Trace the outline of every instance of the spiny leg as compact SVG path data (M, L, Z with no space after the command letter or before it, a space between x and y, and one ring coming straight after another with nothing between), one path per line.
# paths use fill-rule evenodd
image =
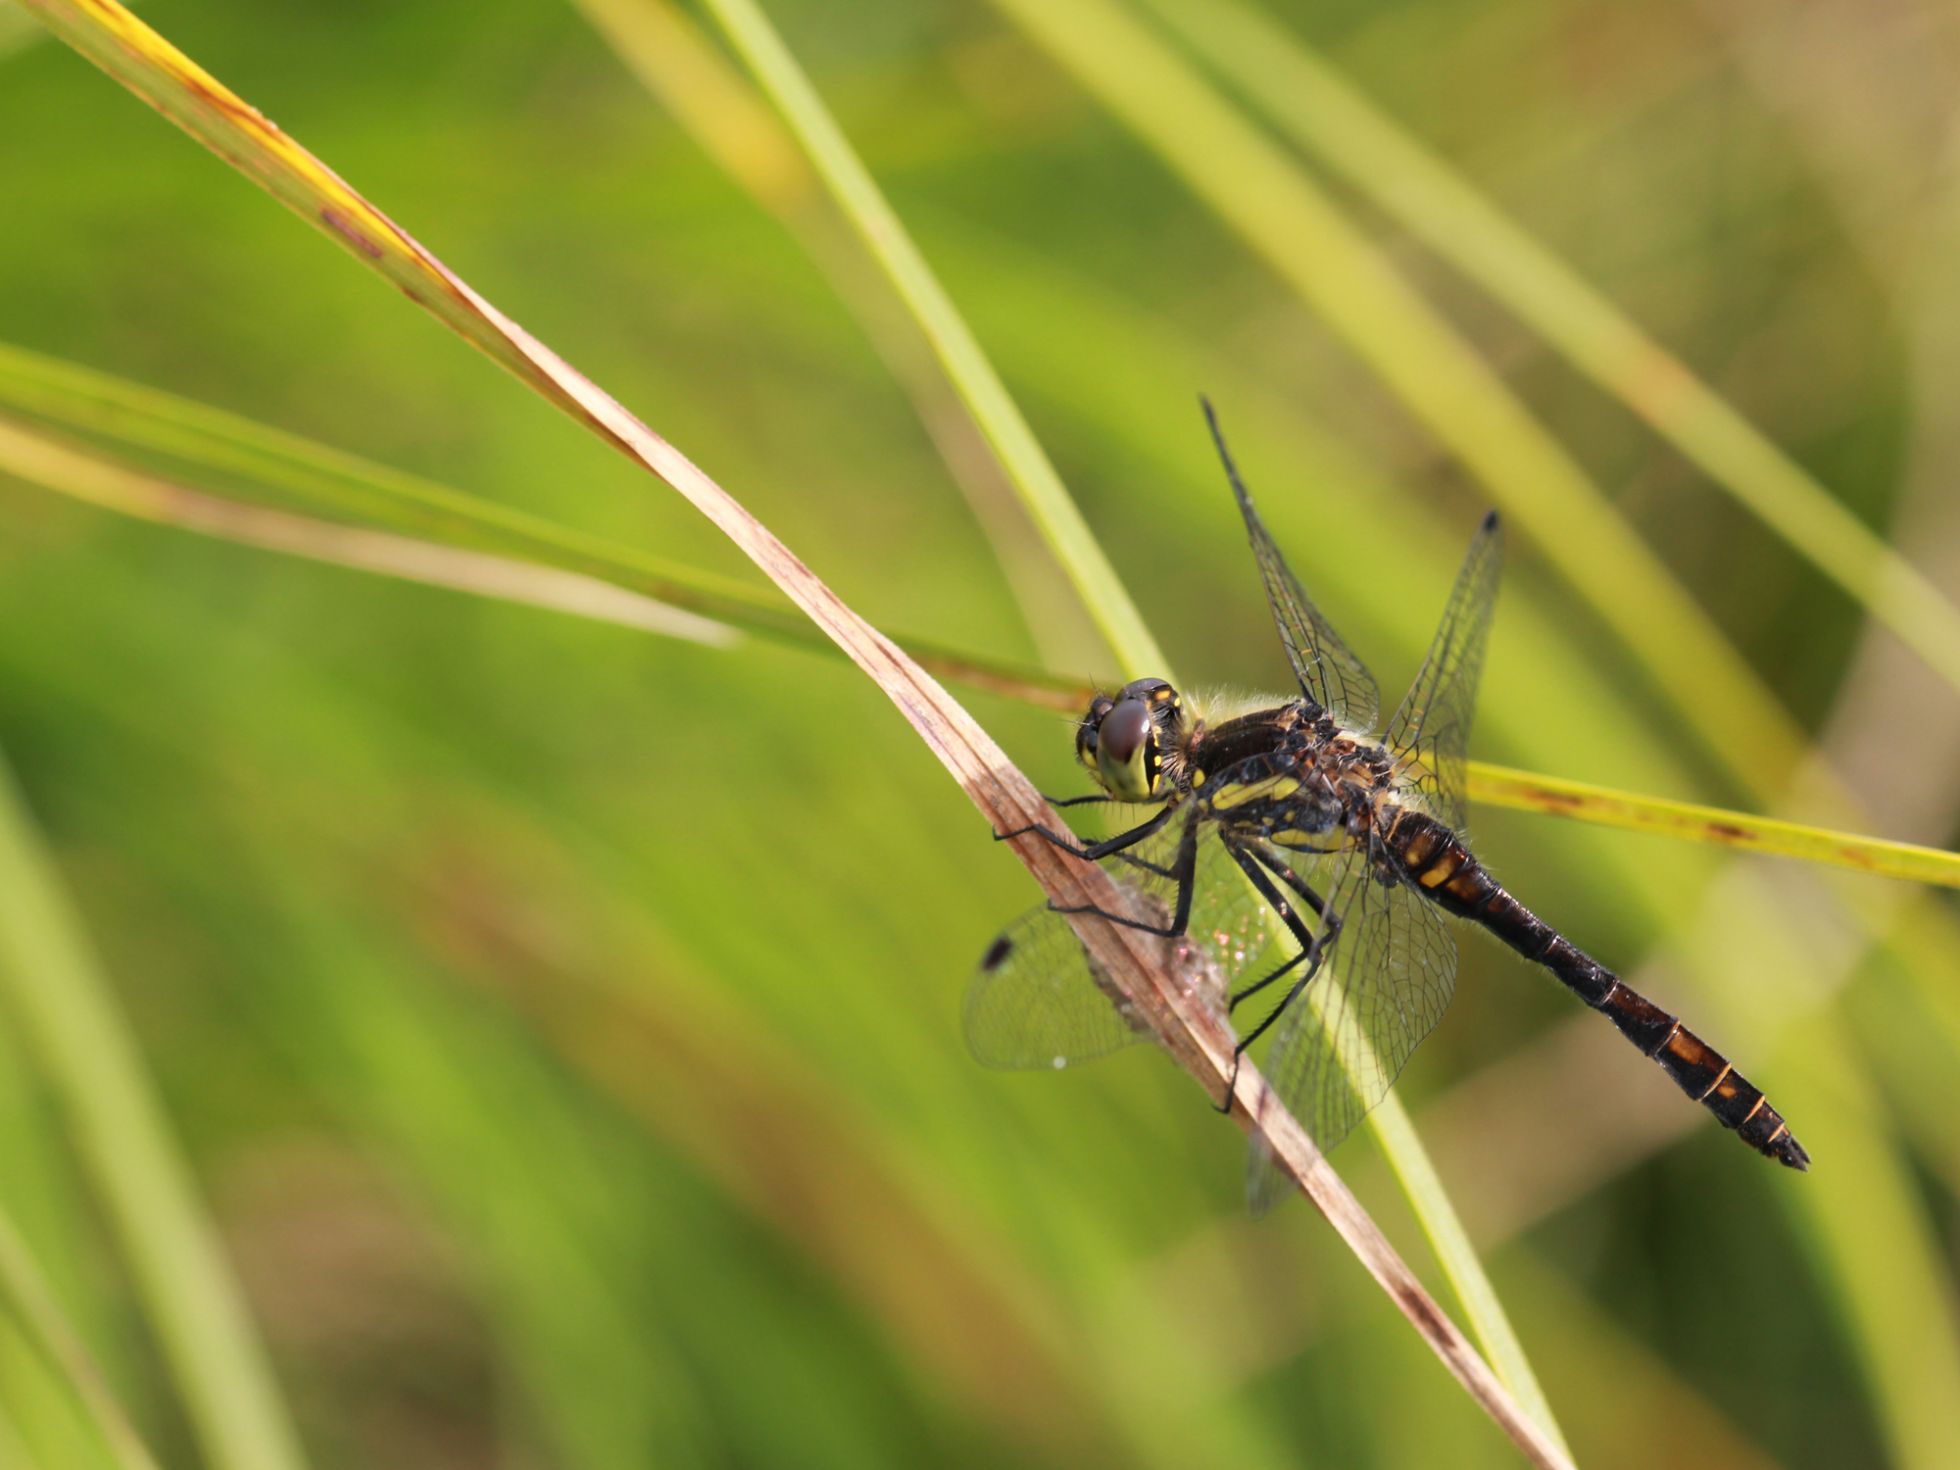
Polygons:
M1173 868L1152 862L1131 851L1124 851L1112 855L1116 860L1151 874L1159 878L1169 879L1175 876Z

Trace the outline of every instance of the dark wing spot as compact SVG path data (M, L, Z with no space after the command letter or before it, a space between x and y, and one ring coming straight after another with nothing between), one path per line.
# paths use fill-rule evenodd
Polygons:
M982 971L991 973L1004 963L1014 949L1014 941L1008 936L1004 934L997 937L989 947L981 962L980 967Z

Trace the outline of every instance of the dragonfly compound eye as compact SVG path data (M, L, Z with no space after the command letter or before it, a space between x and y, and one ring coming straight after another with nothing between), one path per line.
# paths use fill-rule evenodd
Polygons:
M1116 703L1101 721L1095 753L1097 774L1111 794L1126 800L1143 800L1150 797L1156 774L1155 730L1150 706L1140 699L1127 698Z

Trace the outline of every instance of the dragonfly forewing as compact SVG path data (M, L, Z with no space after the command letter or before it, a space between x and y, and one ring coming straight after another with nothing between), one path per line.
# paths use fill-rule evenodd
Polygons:
M1360 731L1372 731L1379 717L1380 696L1374 678L1314 605L1285 561L1259 515L1233 461L1209 401L1203 401L1205 415L1235 495L1280 637L1293 671L1307 697L1344 727Z

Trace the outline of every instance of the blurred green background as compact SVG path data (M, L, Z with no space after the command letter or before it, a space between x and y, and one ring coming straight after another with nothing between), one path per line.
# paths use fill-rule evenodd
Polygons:
M970 963L1037 891L879 693L844 664L751 640L725 651L368 576L124 520L0 476L0 742L138 1035L317 1466L923 1465L1503 1466L1515 1458L1308 1208L1242 1217L1239 1139L1161 1059L1137 1053L1053 1078L990 1075L967 1060L957 1014ZM1955 1049L1950 900L1507 811L1476 811L1479 849L1531 904L1723 1047L1781 1106L1818 1161L1803 1179L1754 1160L1568 998L1491 945L1465 942L1457 1004L1400 1084L1582 1464L1937 1465L1954 1403ZM571 7L509 0L378 5L153 2L141 13L708 470L880 628L1076 675L1116 674L1036 552L1004 555L1050 601L1027 610L895 378L795 237L726 176ZM1295 569L1394 696L1414 673L1462 545L1490 498L1345 345L1003 11L982 3L772 0L767 7L962 307L1186 680L1274 689L1285 671L1193 398L1209 392ZM1957 23L1950 7L1413 3L1268 9L1654 334L1951 595L1960 579ZM758 580L689 507L508 380L69 52L23 27L0 60L0 340L206 402L684 563ZM1959 794L1953 692L1671 448L1343 184L1334 195L1582 463L1865 801L1872 831L1951 846ZM1546 544L1516 535L1473 748L1483 758L1646 792L1757 807L1746 728L1723 764L1570 584L1590 548ZM0 1028L0 1196L162 1461L199 1463L191 1428L40 1070L13 1028ZM23 1465L96 1464L50 1380L0 1342L0 1429ZM1066 724L1052 712L976 695L970 706L1046 791L1075 790ZM1443 1288L1370 1140L1334 1156L1420 1271Z

